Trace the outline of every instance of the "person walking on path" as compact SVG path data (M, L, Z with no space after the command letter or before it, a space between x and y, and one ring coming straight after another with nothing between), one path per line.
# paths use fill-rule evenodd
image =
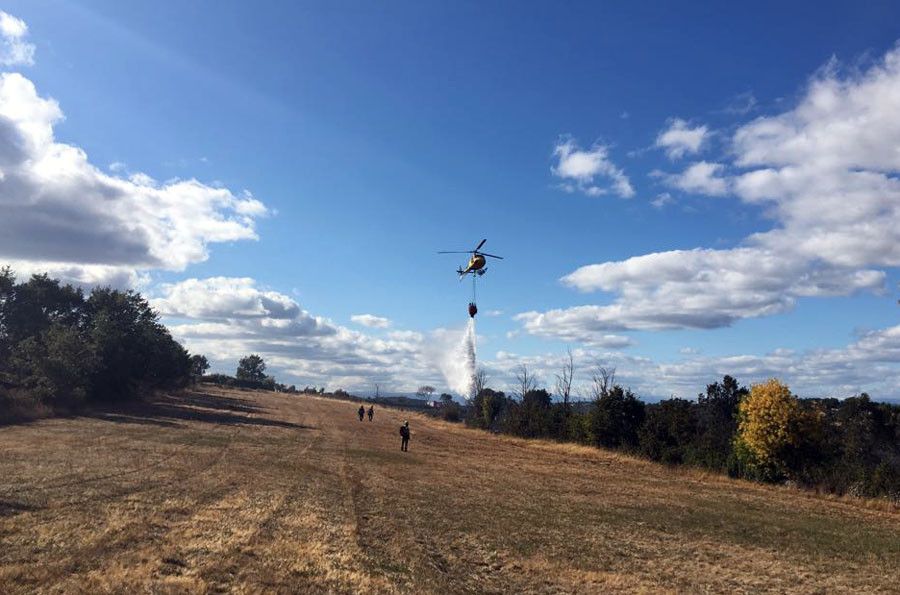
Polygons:
M373 421L374 411L374 405L370 406L367 412L368 418L368 419L371 423Z
M359 421L363 421L365 413L365 407L361 405L358 410Z
M408 445L410 437L409 422L405 421L403 425L400 427L401 445L401 451L408 452Z

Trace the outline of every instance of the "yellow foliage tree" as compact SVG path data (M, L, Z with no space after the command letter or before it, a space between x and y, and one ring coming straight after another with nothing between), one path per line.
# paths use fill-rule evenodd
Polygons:
M789 387L777 379L773 378L763 383L752 385L750 393L739 403L738 416L739 420L735 443L735 451L738 456L749 468L753 475L770 480L785 476L787 472L785 456L789 448L799 443L799 427L802 417L799 400L791 394Z

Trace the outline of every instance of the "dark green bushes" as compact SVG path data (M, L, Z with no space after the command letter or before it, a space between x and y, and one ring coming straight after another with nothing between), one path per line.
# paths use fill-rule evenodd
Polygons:
M20 402L29 399L51 410L70 410L88 402L113 402L131 399L144 391L181 386L189 379L191 362L186 351L173 339L144 298L136 292L97 288L86 297L83 291L43 275L36 275L24 283L16 283L11 269L0 270L0 378L6 387L4 399L9 402L15 394ZM14 417L0 412L0 417Z
M775 481L790 480L800 485L833 493L900 499L900 406L871 402L867 395L844 399L799 399L799 411L790 427L792 435L779 452L779 472L775 474L760 473L760 468L747 464L747 454L735 450L746 447L737 439L739 405L750 393L733 378L726 375L721 381L709 384L696 402L675 398L646 405L630 391L605 380L597 383L594 400L569 403L554 401L545 390L533 388L517 400L489 388L482 389L466 409L466 423L473 427L525 437L541 437L627 451L667 464L685 464L748 479Z

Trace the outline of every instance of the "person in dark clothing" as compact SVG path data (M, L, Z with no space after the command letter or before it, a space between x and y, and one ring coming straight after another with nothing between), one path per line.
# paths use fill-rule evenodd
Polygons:
M374 406L370 406L370 407L367 412L368 418L368 419L371 423L373 421L374 411Z
M363 421L365 413L365 407L361 405L358 410L358 414L360 422L361 421Z
M410 437L409 422L406 420L400 429L401 443L401 451L408 451L408 445Z

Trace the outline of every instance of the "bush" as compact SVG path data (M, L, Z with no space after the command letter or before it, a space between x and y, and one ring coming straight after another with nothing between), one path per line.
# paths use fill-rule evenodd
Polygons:
M445 421L454 422L460 422L462 417L460 406L456 402L452 402L445 405L441 410L441 416Z
M50 416L53 412L51 408L26 390L22 389L10 389L0 386L0 425L29 421Z

